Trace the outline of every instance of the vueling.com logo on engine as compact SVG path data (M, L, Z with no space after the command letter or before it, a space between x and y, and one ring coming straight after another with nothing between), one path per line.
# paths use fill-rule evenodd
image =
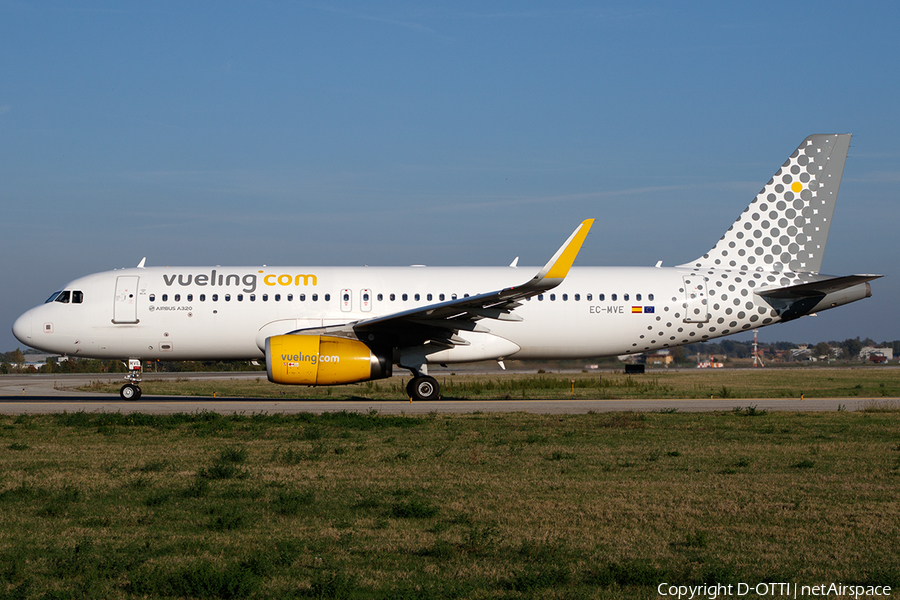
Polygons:
M335 363L340 362L340 357L336 355L326 355L306 354L301 353L297 354L281 354L281 358L285 367L300 367L302 362L307 362L315 366L318 362Z

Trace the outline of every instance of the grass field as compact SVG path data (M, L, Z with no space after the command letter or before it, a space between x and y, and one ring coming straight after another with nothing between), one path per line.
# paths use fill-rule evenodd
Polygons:
M719 413L611 413L570 416L517 414L408 417L350 413L232 416L207 413L165 416L78 413L41 416L0 416L0 598L655 598L657 584L788 582L900 585L900 410L826 413L768 413L747 407Z
M642 398L658 399L721 398L841 397L900 398L900 370L880 367L858 368L769 369L751 370L693 370L677 371L655 370L643 375L608 373L463 374L436 375L444 397L470 399L539 398L623 399ZM278 398L293 398L399 400L406 399L405 385L409 378L394 378L345 386L323 387L286 386L269 383L263 373L257 379L230 379L224 374L221 380L155 379L149 374L141 385L144 394ZM117 393L123 382L106 378L80 390Z

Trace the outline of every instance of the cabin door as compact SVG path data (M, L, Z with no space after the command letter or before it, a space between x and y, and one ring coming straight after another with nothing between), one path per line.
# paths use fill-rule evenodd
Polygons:
M136 303L139 278L138 276L118 276L116 282L114 305L113 323L120 324L129 324L138 323L137 314L137 307Z

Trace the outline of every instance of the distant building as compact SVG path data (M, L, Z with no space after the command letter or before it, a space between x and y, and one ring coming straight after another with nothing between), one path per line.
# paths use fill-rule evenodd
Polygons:
M672 363L674 359L668 349L662 349L652 353L648 354L645 361L649 364L657 364L668 365Z
M797 348L791 349L791 354L794 360L813 360L812 354L813 350L806 344L800 344Z
M859 357L865 360L869 360L873 356L882 356L888 361L893 359L893 349L890 347L879 347L867 346L860 349Z
M40 368L46 364L48 358L52 358L56 360L56 362L65 362L68 358L57 354L41 353L29 353L24 354L26 367L33 366L36 368Z

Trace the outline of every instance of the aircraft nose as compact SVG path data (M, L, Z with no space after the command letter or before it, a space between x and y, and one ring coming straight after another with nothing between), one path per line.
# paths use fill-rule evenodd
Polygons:
M24 344L29 346L33 345L32 336L32 311L27 311L16 320L13 325L12 332L17 339Z

